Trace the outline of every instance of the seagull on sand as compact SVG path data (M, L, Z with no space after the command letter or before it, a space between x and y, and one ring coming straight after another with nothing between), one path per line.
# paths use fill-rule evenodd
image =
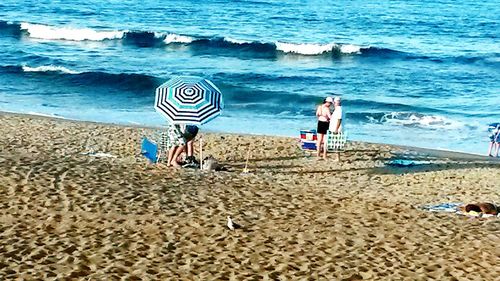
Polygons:
M233 222L230 216L227 216L227 225L230 230L234 230L242 227L240 226L242 225L236 224L238 223Z

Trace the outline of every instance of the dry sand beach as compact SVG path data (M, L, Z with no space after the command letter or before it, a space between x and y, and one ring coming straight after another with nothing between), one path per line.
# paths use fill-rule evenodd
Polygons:
M297 139L223 134L204 134L206 152L219 160L229 172L203 172L186 169L160 169L147 163L139 151L140 137L151 129L107 125L10 114L1 114L0 123L0 280L43 280L500 280L500 218L482 219L423 211L418 206L444 202L500 202L500 166L498 161L449 153L433 154L429 151L365 143L351 143L341 162L319 160L300 150ZM435 163L418 169L394 169L383 166L387 160L399 154L429 160ZM228 214L244 228L230 232L225 225ZM249 174L241 174L248 148L251 152ZM112 154L117 157L96 157L83 154L90 151Z

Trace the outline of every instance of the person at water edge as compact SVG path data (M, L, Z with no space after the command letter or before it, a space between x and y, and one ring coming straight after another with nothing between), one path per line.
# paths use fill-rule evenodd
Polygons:
M491 133L489 137L490 138L490 142L488 152L488 156L493 157L498 157L500 146L500 124L496 126L496 127ZM492 154L493 149L495 149L495 155Z
M329 126L329 130L331 134L337 134L342 132L343 118L343 112L341 104L341 100L338 96L333 99L333 101L334 109L331 117ZM335 161L340 161L340 153L336 151L335 156Z
M325 143L324 145L325 136L329 128L329 124L331 116L330 107L334 100L330 97L326 97L321 105L317 106L316 115L318 120L317 127L317 156L319 157L321 156L321 152L323 149L323 158L326 159L326 155L327 151Z
M341 100L338 96L333 99L333 103L334 107L333 112L331 116L329 127L329 129L333 134L337 134L341 132L342 130L343 113L341 104Z

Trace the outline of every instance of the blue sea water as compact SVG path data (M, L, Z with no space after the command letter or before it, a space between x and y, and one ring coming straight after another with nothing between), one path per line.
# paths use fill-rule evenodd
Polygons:
M3 0L0 5L0 110L56 116L65 118L127 124L162 125L165 121L153 110L154 88L175 75L203 76L213 81L224 93L226 109L221 117L206 125L205 129L230 132L297 136L300 128L315 128L315 107L326 95L341 95L346 116L346 128L351 139L480 153L485 153L488 141L487 124L500 121L500 5L494 0L474 1L429 0L411 1L381 0L377 1L271 0L196 1L189 0L153 1L124 0L52 1L27 0L23 1Z

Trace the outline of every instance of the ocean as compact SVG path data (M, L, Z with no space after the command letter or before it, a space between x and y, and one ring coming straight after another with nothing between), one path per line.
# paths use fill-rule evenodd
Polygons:
M382 0L376 1L262 0L204 1L182 0L161 1L113 0L62 1L32 0L21 1L3 0L0 5L0 111L37 114L70 119L153 126L165 125L165 121L153 109L154 89L175 75L191 75L207 77L223 91L226 107L223 115L205 126L201 130L299 137L299 129L312 129L316 127L315 107L325 96L341 96L345 113L345 128L351 140L397 144L486 154L488 142L487 124L500 121L500 5L494 0L472 1L435 0L405 1Z

